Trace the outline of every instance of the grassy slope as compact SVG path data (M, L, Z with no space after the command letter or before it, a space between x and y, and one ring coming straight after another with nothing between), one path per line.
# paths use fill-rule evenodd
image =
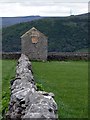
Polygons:
M88 67L87 62L48 62L44 63L40 62L32 62L35 79L37 79L37 82L41 83L46 91L52 92L55 94L55 98L57 102L59 111L59 116L62 118L77 117L87 117L88 111L87 113L88 100L87 96L87 92L88 86L87 88L88 81L87 83L88 77ZM7 107L9 99L9 91L10 81L15 74L15 71L16 61L10 60L3 60L3 81L2 79L3 85L3 97L5 94L5 97L3 99L3 108L4 110L6 106Z

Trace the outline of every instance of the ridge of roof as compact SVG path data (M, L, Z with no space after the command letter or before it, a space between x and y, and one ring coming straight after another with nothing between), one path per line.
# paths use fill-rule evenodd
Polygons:
M46 36L34 27L31 28L31 29L24 33L21 37L21 38L28 34L29 33L34 30L38 32L43 35L43 36L47 38L47 36Z

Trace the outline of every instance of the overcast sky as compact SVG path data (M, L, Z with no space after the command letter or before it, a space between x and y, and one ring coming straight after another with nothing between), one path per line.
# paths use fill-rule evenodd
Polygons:
M29 16L33 15L48 16L67 16L71 14L75 15L80 14L87 13L88 11L88 0L68 0L68 3L67 0L0 0L0 17L6 17L21 16Z

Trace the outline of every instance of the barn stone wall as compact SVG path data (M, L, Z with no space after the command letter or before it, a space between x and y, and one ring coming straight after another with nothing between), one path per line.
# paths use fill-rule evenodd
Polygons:
M47 44L47 37L45 36L40 32L36 29L35 28L31 28L33 29L30 29L30 31L26 33L24 33L26 34L21 37L21 42L22 48L21 46L22 50L22 53L28 56L30 60L47 60L47 51L48 53L47 49L48 51ZM39 40L35 43L32 42L32 38L34 38L32 36L32 32L35 33L33 32L37 32L38 36L37 36L33 39L38 39Z
M36 86L32 72L32 67L31 63L27 57L26 57L23 53L18 61L18 64L16 68L16 77L15 79L11 81L11 95L9 107L9 110L6 116L6 119L11 120L34 120L31 118L34 118L36 120L46 120L44 119L52 120L56 120L58 118L57 113L57 105L55 101L54 100L54 94L52 93L48 93L44 91L38 91Z

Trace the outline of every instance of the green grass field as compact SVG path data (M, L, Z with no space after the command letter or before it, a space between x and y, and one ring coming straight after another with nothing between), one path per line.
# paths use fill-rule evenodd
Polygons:
M8 105L10 98L10 80L14 78L15 77L15 73L16 61L14 60L3 60L2 63L2 113L4 114L6 110L7 112Z
M32 62L32 64L34 75L36 82L42 84L45 91L52 92L55 94L55 99L58 105L58 110L59 118L87 118L88 116L88 62L80 61L73 61L65 62L54 61L50 62L44 62L46 63L40 62ZM12 60L3 60L2 68L3 68L2 84L3 90L3 110L4 112L7 108L9 100L10 93L10 81L15 75L15 73L16 61Z
M1 102L2 98L2 62L0 60L0 118L1 120L2 112L2 100Z

